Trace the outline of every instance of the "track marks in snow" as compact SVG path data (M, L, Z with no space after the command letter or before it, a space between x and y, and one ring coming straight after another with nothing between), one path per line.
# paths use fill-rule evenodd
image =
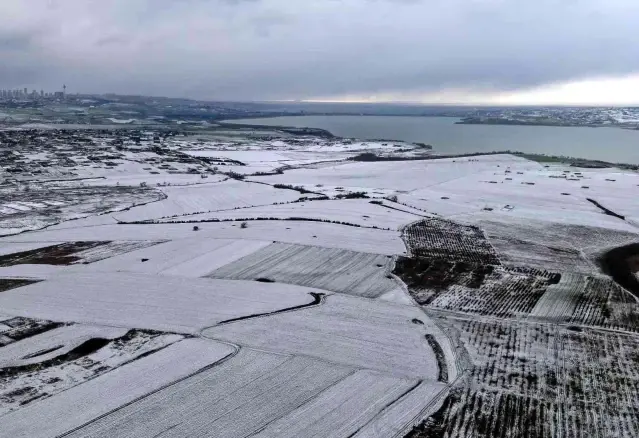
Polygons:
M393 378L369 371L363 370L352 374L328 389L309 402L287 415L270 424L259 433L254 435L255 438L277 437L282 438L313 437L333 437L338 438L350 436L357 432L361 425L368 423L381 411L417 385L415 381Z
M366 368L396 376L437 380L438 367L435 355L424 336L428 332L439 334L439 329L417 308L380 301L340 295L327 296L322 305L271 316L267 318L258 318L245 321L240 324L223 325L204 330L202 335L251 347L276 351L286 354L298 354L359 368ZM426 324L418 327L410 321L415 318L421 318Z
M433 409L447 387L445 384L428 381L422 381L418 386L412 389L401 397L394 403L365 425L351 437L356 438L366 438L393 437L404 436L413 424L421 420L427 413Z
M227 344L198 339L190 339L179 342L156 353L131 363L49 398L37 402L2 417L2 435L14 438L49 438L53 436L60 436L93 420L106 415L178 380L188 377L234 353L235 349Z
M392 258L380 255L330 248L274 243L235 262L226 265L211 273L209 277L241 280L270 279L277 282L324 289L345 294L375 298L397 288L397 284L387 277L391 270Z
M151 438L160 435L164 438L175 437L199 437L204 436L245 437L257 431L273 420L283 416L305 404L352 373L353 369L329 364L308 358L287 356L242 349L236 356L222 364L168 387L96 421L68 436L88 438L123 436Z
M190 277L199 277L207 274L219 267L250 254L270 244L269 242L250 240L218 239L198 237L175 240L115 257L92 264L88 269L95 271L122 271ZM140 261L146 259L145 263Z

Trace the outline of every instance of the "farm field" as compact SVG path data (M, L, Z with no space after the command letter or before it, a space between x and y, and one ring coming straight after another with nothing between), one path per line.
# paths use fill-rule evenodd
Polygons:
M626 335L588 330L575 331L546 324L531 324L500 321L486 322L460 319L452 321L468 350L473 364L469 385L452 392L440 411L431 421L417 428L409 437L526 436L544 437L548 436L593 437L633 436L639 429L636 400L638 384L636 369L636 357L638 345L634 339Z
M125 222L138 221L175 217L213 211L228 210L259 205L268 205L276 203L295 201L301 197L300 193L294 190L276 189L267 185L231 180L216 183L195 185L180 187L160 187L161 192L165 195L166 199L139 207L114 215L117 220Z
M326 416L343 402L348 402L348 395L359 394L359 404L348 407L357 414L364 405L369 416L373 416L382 409L386 403L391 403L411 386L412 382L386 377L301 357L274 356L246 350L222 365L194 376L129 406L80 429L70 436L87 437L128 436L151 437L163 431L165 436L180 437L196 437L206 433L239 438L252 434L259 436L282 436L286 433L294 433L289 436L307 436L302 428L306 427L308 433L320 433L336 419ZM343 425L343 432L354 432L367 418L350 417L351 424ZM301 435L290 428L292 422L300 429ZM156 413L160 413L161 420L157 421Z
M8 436L29 438L57 436L68 433L95 419L149 394L204 369L234 353L234 349L227 345L205 340L197 340L187 339L95 378L46 399L41 400L2 416L4 434Z
M264 241L265 237L279 242L304 245L311 245L388 255L403 254L406 250L400 232L352 227L331 223L300 221L251 221L246 228L242 228L239 222L188 224L120 225L83 226L80 220L77 228L52 229L0 238L0 243L55 242L74 240L92 241L98 234L102 239L136 241L174 240L186 238L233 239ZM198 234L194 234L193 226L199 227Z
M329 248L274 243L236 261L219 268L207 276L211 278L221 278L241 280L254 280L259 279L272 282L292 284L323 289L352 295L375 298L398 287L394 281L388 278L392 267L392 258L383 255L362 253Z
M165 348L174 343L181 340L184 336L147 331L129 330L120 328L71 325L52 329L39 334L16 341L4 347L9 359L1 364L0 380L3 390L0 400L0 415L19 410L32 403L36 403L102 375L127 363Z
M339 223L364 227L391 230L398 230L403 226L424 217L415 213L403 211L372 203L366 199L345 199L341 200L322 200L249 208L221 212L198 214L172 219L165 219L160 222L169 222L177 220L183 220L195 223L200 221L223 220L287 219L298 218Z
M155 245L161 242L147 241L79 241L54 244L22 245L12 245L15 252L5 254L0 256L0 267L23 265L53 265L60 266L78 264L87 264L146 247Z
M184 333L195 333L205 327L214 325L222 321L249 315L271 312L312 302L311 292L322 292L321 290L281 284L271 284L255 282L173 277L164 277L159 280L152 275L125 273L84 272L57 275L47 281L3 292L0 297L0 307L6 313L22 316L68 322L77 322Z
M160 199L161 194L144 188L134 187L76 187L70 188L62 187L38 186L25 193L3 193L0 189L0 194L6 203L0 206L0 236L16 234L26 231L39 229L68 220L119 211Z
M394 192L407 192L438 184L470 174L478 173L485 170L491 170L513 164L518 164L526 168L542 168L538 164L509 155L491 155L489 156L425 161L348 163L314 169L299 169L286 172L282 175L256 177L257 180L271 184L287 184L307 186L325 185L334 187L339 186L349 189L356 190L364 189L372 191L376 189L390 190Z
M202 277L212 272L216 269L268 246L270 242L252 240L212 239L191 237L162 243L102 260L86 268L91 271L111 272L116 271L136 272L140 273L170 275L189 277Z
M323 360L335 362L354 367L362 367L396 376L437 380L438 362L425 336L429 333L441 337L441 331L416 309L408 306L341 295L330 295L320 305L292 312L283 313L265 318L255 318L205 329L204 336L261 349L272 349L287 354L301 354Z
M439 158L428 148L416 143L341 139L313 129L261 128L185 120L166 129L134 124L106 129L31 126L0 133L0 437L320 437L351 438L634 437L639 435L639 373L639 302L625 279L638 275L635 246L639 239L636 199L639 175L634 169L577 167L606 165L598 162L538 163L509 153ZM124 114L108 119L131 122Z

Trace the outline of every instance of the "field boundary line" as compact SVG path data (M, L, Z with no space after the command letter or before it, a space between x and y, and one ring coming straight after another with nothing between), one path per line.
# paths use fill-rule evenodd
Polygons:
M345 375L345 376L314 394L309 397L288 412L286 412L273 419L269 421L257 430L243 438L249 438L254 436L258 434L267 428L271 424L281 419L294 412L298 409L311 402L315 399L319 397L324 393L336 386L342 382L347 378L363 370L363 369L356 368L350 367L353 369ZM349 367L345 365L340 365L345 368ZM329 362L321 361L329 364L333 364ZM293 355L295 356L302 357L304 356Z
M203 372L207 371L228 361L237 355L241 349L238 345L223 341L216 341L217 342L225 343L235 349L234 351L226 356L215 362L193 372L174 381L168 383L154 390L136 398L88 421L83 424L54 437L56 438L62 438L70 435L95 422L144 399L152 395L177 384Z

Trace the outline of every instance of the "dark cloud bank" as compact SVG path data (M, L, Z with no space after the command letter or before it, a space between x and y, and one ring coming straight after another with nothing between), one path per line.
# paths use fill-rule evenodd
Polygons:
M484 91L518 90L557 82L604 76L625 75L639 71L639 44L635 43L639 3L631 0L310 0L183 0L1 0L0 13L0 88L30 86L51 88L67 82L71 90L183 96L199 98L249 100L294 99L387 93L416 94L454 88Z

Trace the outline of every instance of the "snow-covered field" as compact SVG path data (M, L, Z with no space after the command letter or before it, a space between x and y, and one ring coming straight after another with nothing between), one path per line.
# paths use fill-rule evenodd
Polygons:
M287 221L251 221L246 228L241 228L240 223L161 224L151 225L118 225L82 226L83 221L78 221L78 228L49 229L33 233L27 233L0 239L1 243L53 242L81 240L86 241L97 238L111 240L152 240L193 238L204 239L234 239L263 241L267 239L280 242L307 245L311 245L390 255L404 253L406 249L399 232L346 226L332 223ZM194 225L199 227L199 231L193 231Z
M138 221L186 215L195 213L224 210L262 205L268 205L281 202L289 202L299 199L301 195L296 191L275 189L267 185L230 180L223 182L180 187L162 187L161 191L168 197L161 201L134 208L128 211L114 215L119 221Z
M366 227L373 227L385 229L396 230L423 217L415 213L402 211L371 203L369 199L344 199L338 200L312 201L261 207L247 208L229 211L200 214L183 217L178 219L193 222L212 220L273 218L280 219L299 218L340 222ZM173 219L167 219L162 222L171 222Z
M415 307L343 295L330 295L321 305L264 318L255 318L210 328L204 331L205 336L262 349L270 349L289 354L300 354L355 367L372 369L391 375L436 380L438 366L432 349L424 337L425 333L439 333L439 329L430 322L428 318ZM419 319L423 324L414 323L411 319Z
M491 155L478 157L419 161L371 162L339 163L332 166L313 169L300 169L288 171L281 175L257 177L252 179L274 184L308 185L312 186L321 185L370 190L390 190L398 192L411 192L487 171L495 172L516 165L526 169L540 169L541 166L533 162L509 155ZM318 192L323 189L318 186Z
M515 436L518 429L499 435L497 424L530 424L530 431L539 431L555 420L568 437L577 421L566 420L575 409L587 412L589 428L599 416L619 437L634 436L638 426L629 407L636 398L636 374L629 365L636 354L639 308L634 296L603 273L597 259L607 249L639 241L639 173L627 170L578 168L561 164L542 164L506 154L436 159L413 144L332 139L255 130L229 130L177 136L140 129L131 134L104 132L83 143L62 135L46 149L20 143L10 155L11 176L0 180L0 268L0 437L19 437L403 437L419 424L422 436ZM620 400L595 398L610 391L613 380L624 391ZM578 357L599 357L581 372ZM601 371L606 364L622 364L608 377ZM600 413L609 406L621 414ZM559 366L559 355L571 362Z
M225 320L256 314L271 312L312 302L311 292L322 292L321 290L289 285L212 279L200 279L177 277L158 277L150 275L113 272L105 273L85 271L81 273L64 273L42 282L4 292L0 296L0 307L5 312L13 315L69 322L77 322L184 333L192 333Z
M234 353L234 347L204 339L189 339L177 343L156 353L125 365L54 396L31 404L6 415L2 416L2 434L8 437L48 438L65 434L138 399L197 372Z
M296 284L309 287L316 287L346 294L375 298L398 287L392 279L387 278L392 268L392 258L383 255L363 253L330 248L274 243L234 262L228 264L212 272L208 277L244 280L264 279L280 283Z
M269 245L269 242L254 240L232 239L218 239L191 237L183 239L174 240L151 247L102 260L87 267L90 271L113 272L135 272L151 274L173 275L187 277L202 277L222 266L249 255Z

